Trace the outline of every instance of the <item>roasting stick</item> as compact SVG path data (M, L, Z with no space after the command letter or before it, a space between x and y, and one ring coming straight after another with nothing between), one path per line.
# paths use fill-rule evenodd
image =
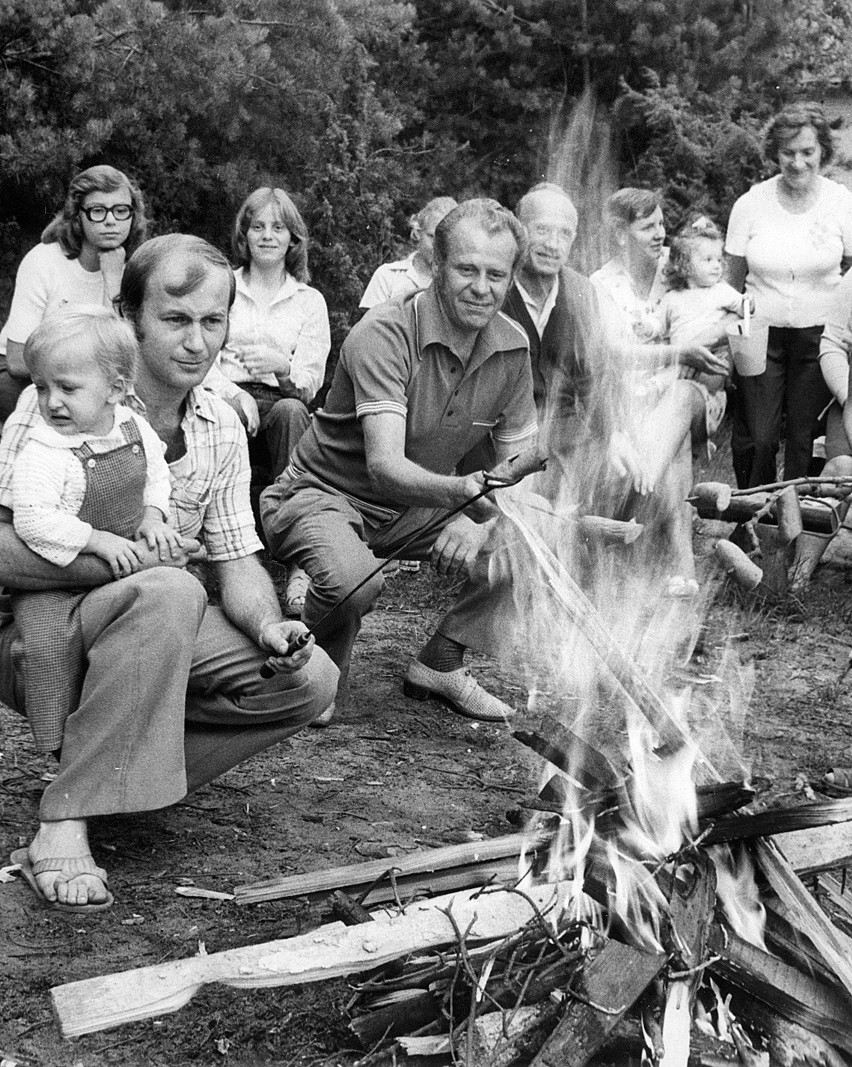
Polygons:
M458 506L439 516L423 529L416 531L389 554L343 597L328 610L313 626L291 640L288 645L288 655L305 647L315 630L323 624L353 596L379 573L389 560L401 558L411 545L427 536L440 530L448 520L497 489L510 487L517 484L529 475L545 469L546 460L536 448L531 448L504 461L492 470L484 473L483 489ZM259 670L263 678L272 678L276 672L273 665L276 657L270 657Z

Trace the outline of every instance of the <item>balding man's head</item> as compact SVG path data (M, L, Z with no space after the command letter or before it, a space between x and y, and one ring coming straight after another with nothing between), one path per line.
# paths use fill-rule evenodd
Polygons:
M577 232L578 216L571 200L561 187L552 183L540 183L527 192L518 203L517 214L527 233L528 239L528 251L522 267L522 274L529 274L542 278L555 277L566 264Z
M225 256L210 243L198 237L181 234L170 234L151 239L138 248L126 265L122 279L118 300L119 312L136 327L152 278L162 276L168 270L169 281L168 292L176 296L183 296L196 290L212 271L222 270L228 274L230 294L229 307L233 302L235 291L235 281L232 269Z

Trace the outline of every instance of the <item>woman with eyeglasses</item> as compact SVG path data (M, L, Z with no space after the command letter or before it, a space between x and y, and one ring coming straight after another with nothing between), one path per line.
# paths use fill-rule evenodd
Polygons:
M0 334L0 423L7 418L30 379L23 358L24 345L32 331L49 315L61 312L63 306L77 304L111 304L118 291L125 260L147 236L147 222L142 194L133 181L120 171L108 165L98 165L80 172L71 181L63 208L43 231L40 244L25 255L18 269L9 317Z

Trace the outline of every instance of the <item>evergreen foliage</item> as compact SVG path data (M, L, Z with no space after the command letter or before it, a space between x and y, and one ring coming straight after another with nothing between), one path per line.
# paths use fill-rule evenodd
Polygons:
M404 252L408 216L432 195L492 195L511 205L527 185L548 173L548 135L562 110L590 86L615 118L620 181L656 184L666 190L674 223L690 208L708 210L723 223L734 199L767 169L760 155L759 129L780 101L848 80L852 0L385 0L0 0L0 270L9 296L17 263L61 204L69 177L84 166L106 161L135 176L145 192L156 232L180 229L198 233L227 249L234 212L248 191L262 183L281 184L294 194L310 225L313 277L328 299L336 343L349 327L363 287L377 263Z

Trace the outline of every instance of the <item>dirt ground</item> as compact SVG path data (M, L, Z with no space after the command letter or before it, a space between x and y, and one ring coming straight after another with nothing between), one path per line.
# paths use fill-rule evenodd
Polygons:
M513 831L506 813L537 789L541 764L501 728L464 720L434 702L419 703L403 697L399 681L407 657L416 651L453 592L425 566L419 575L400 574L389 583L380 607L368 619L355 656L352 703L346 714L327 731L306 730L289 744L255 758L169 810L94 820L91 833L96 860L108 869L116 906L105 914L82 919L44 910L18 878L0 883L0 1057L46 1067L105 1067L109 1065L349 1065L359 1056L343 1010L350 991L345 981L287 988L242 991L207 986L178 1012L70 1041L61 1038L51 1013L49 988L62 983L191 956L203 945L209 953L302 933L328 918L324 906L298 900L239 907L232 902L180 897L174 888L189 884L220 891L281 873L304 872L466 840L473 832L493 837ZM852 763L852 677L838 685L852 639L852 532L841 533L806 595L775 608L749 605L737 593L723 591L711 608L705 644L711 650L734 632L742 658L755 664L756 684L745 726L742 753L756 775L771 779L773 795L782 798L835 765ZM13 849L27 843L36 824L38 800L53 761L34 753L24 722L9 710L0 710L0 867ZM514 676L481 659L473 666L493 690L522 710L527 695ZM696 549L708 568L707 539L697 532Z

